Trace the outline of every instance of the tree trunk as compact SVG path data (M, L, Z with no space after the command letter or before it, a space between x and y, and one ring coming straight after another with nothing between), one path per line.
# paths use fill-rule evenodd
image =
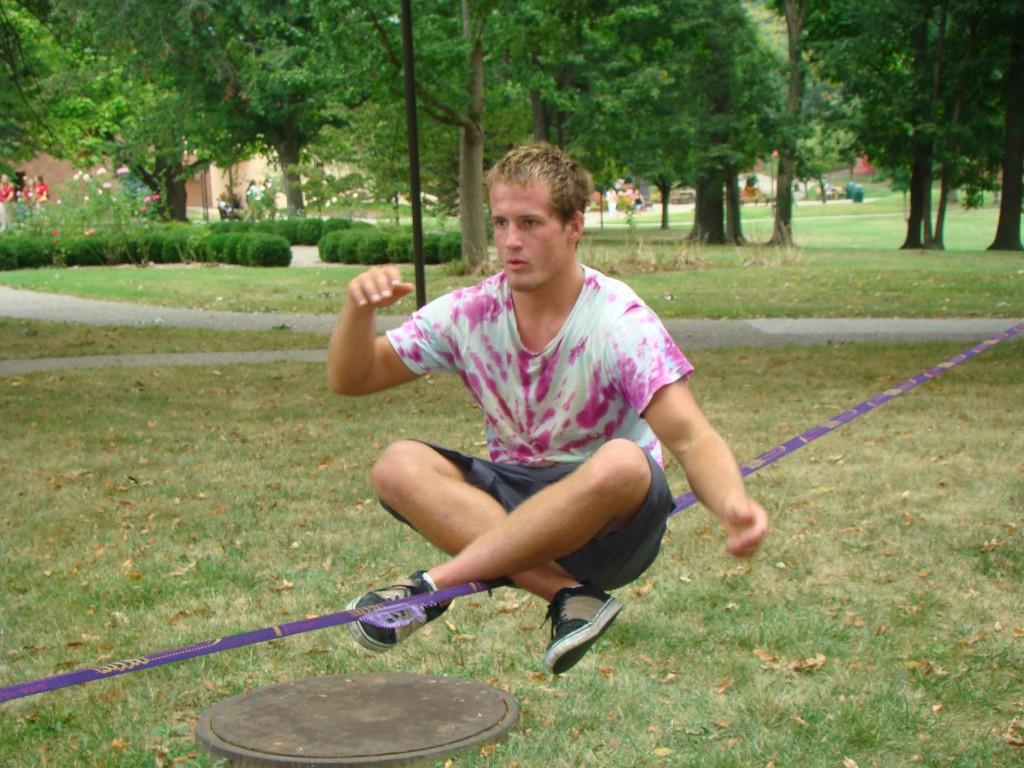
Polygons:
M661 196L661 222L660 229L669 230L669 202L671 191L671 181L663 180L655 180L655 185L659 191Z
M1024 13L1018 12L1010 43L1010 63L1006 84L1004 127L1004 142L1002 162L1002 188L1000 196L1000 213L994 240L988 250L1023 251L1021 239L1022 179L1024 173Z
M929 121L936 133L939 129L939 120L938 109L942 91L942 86L946 28L949 0L943 0L941 6L936 41L936 49L933 61L933 71L931 97L929 104ZM942 233L938 226L938 214L936 228L933 230L931 217L932 203L932 184L933 176L926 190L926 204L927 216L924 222L924 241L926 249L943 250ZM944 196L940 190L940 206L944 200ZM933 160L934 158L934 138L933 140Z
M485 261L487 253L487 239L484 215L484 193L483 164L484 136L482 120L484 105L484 55L481 31L473 34L468 3L463 0L462 5L464 36L475 39L468 58L468 100L466 118L460 128L460 198L461 254L467 263L475 267L481 265Z
M940 181L940 194L935 223L934 238L939 248L944 249L944 227L948 203L956 197L955 189L951 189L950 170L950 159L958 156L960 151L959 142L954 140L951 147L947 147L947 156L943 160L939 171ZM957 82L953 109L949 124L949 131L953 136L960 123L966 88L966 71L972 60L974 44L977 33L977 17L972 20L968 33L967 47L961 63Z
M696 194L695 214L694 223L687 239L712 244L722 244L726 242L724 226L723 185L720 172L712 175L699 178L695 186Z
M282 173L283 190L286 198L287 209L289 217L300 216L304 209L304 201L300 175L298 169L298 165L301 148L300 143L296 135L292 134L275 141L275 147ZM273 205L272 199L269 204Z
M788 127L779 148L780 157L773 232L770 244L786 247L793 245L792 230L793 202L792 184L795 177L796 133L799 129L804 89L804 73L801 43L802 30L808 11L808 0L785 0L784 5L787 31L789 72L785 114Z
M535 141L549 141L549 121L547 109L540 92L536 89L531 89L530 94L530 98L532 118L532 134Z
M922 137L920 129L915 129L912 140L914 156L910 185L910 208L907 223L906 238L900 249L923 249L926 245L924 237L925 224L930 215L928 208L928 194L931 184L931 147L929 139Z
M922 123L926 122L930 111L931 99L921 104L917 112L917 123L914 127L911 140L912 155L910 189L910 209L907 224L906 238L900 249L922 249L930 244L931 225L930 218L930 192L932 179L933 142L928 130ZM919 73L928 72L928 18L922 18L915 28L915 53L914 70Z
M168 159L158 155L155 159L152 172L142 168L133 168L149 187L157 191L161 197L156 202L156 209L163 220L184 222L188 220L187 215L186 171L180 159Z
M772 238L768 244L781 247L789 247L793 246L792 227L793 195L792 188L796 162L794 156L788 151L780 151L780 160L776 188L776 204Z
M740 194L737 173L731 168L726 175L725 193L726 211L726 239L738 245L746 245L746 240L742 232Z

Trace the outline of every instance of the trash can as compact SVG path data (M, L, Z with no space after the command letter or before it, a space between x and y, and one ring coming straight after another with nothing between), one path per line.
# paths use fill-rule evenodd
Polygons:
M860 184L855 184L852 193L852 201L855 203L864 203L864 193L863 188Z

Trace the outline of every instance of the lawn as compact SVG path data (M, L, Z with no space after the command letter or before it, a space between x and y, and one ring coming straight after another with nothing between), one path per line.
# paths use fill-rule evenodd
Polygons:
M882 250L802 249L787 251L757 247L706 247L660 236L650 238L622 231L605 234L584 245L581 259L629 283L652 308L666 317L695 318L776 317L1019 317L1024 315L1024 254L983 252L906 252ZM336 314L344 300L346 283L359 271L358 267L289 268L195 267L50 269L0 272L0 283L17 288L152 305L247 312ZM441 266L427 268L427 296L432 297L479 278L454 275ZM409 297L389 311L400 314L414 310L414 299ZM405 268L406 278L413 280L412 267Z
M253 687L314 675L396 670L466 677L507 689L523 708L517 728L496 748L458 756L453 766L895 766L1019 766L1024 735L1021 511L1024 507L1024 416L1018 405L1024 381L1024 343L1000 345L764 470L747 481L772 514L773 531L757 559L739 563L722 555L723 539L707 513L694 507L674 519L661 558L643 579L618 593L627 607L614 627L570 675L551 679L539 667L546 639L541 602L509 589L462 600L440 621L389 655L367 656L339 629L320 631L0 705L0 766L211 766L192 744L191 727L209 705ZM411 434L473 452L481 449L481 420L454 377L431 378L366 399L341 399L325 391L322 367L290 363L265 366L80 370L3 379L0 383L0 460L5 480L0 490L0 684L14 683L341 609L353 593L435 561L430 548L378 510L366 475L375 457L390 439ZM956 345L928 344L777 350L720 350L695 353L694 391L742 461L949 357ZM677 467L669 467L678 494L685 490ZM54 328L36 327L40 345Z
M947 251L900 251L904 230L901 196L889 193L859 205L843 202L799 205L794 225L797 248L782 250L757 245L708 247L686 241L690 214L680 214L667 231L647 227L657 220L650 213L639 217L637 226L627 227L620 216L603 229L590 227L581 247L581 260L627 281L660 315L681 318L795 317L1024 317L1024 254L985 251L995 229L997 211L992 207L975 210L951 208L947 225ZM224 266L178 266L24 270L0 273L0 283L16 288L151 305L246 312L335 314L344 300L346 285L361 267L331 265L309 268L259 269ZM480 278L455 274L448 266L431 266L425 272L428 299ZM766 239L771 229L771 212L766 206L744 208L744 231L753 244ZM392 309L402 315L415 307L412 296ZM407 279L413 280L412 266L404 268Z
M613 628L571 674L555 679L539 666L547 638L542 602L510 589L459 600L451 612L387 656L367 655L338 627L0 704L0 766L213 766L191 740L196 719L215 702L256 687L310 676L392 670L468 677L510 691L522 709L521 721L502 744L436 764L442 766L800 766L1020 766L1024 737L1024 562L1021 523L1024 507L1024 339L1005 342L761 471L747 482L772 515L773 531L757 558L743 563L722 555L723 538L707 512L695 506L674 518L660 559L640 581L616 593L627 607ZM321 365L281 363L258 366L105 368L0 378L0 686L340 610L354 594L437 560L428 545L380 512L367 478L375 457L391 439L411 435L471 452L483 450L482 420L455 377L429 377L402 389L355 401L328 394ZM685 243L681 224L668 232L621 226L590 232L582 258L628 282L666 317L1024 317L1024 256L982 251L994 225L989 211L955 211L946 238L963 249L939 253L901 252L901 200L892 195L872 203L800 208L797 249L711 248ZM947 358L961 347L937 343L697 351L693 390L742 462ZM2 284L112 300L241 311L337 313L355 266L273 270L184 266L0 272ZM283 331L244 333L157 328L90 328L34 321L0 320L0 357L325 347L326 337ZM429 296L471 281L438 266L427 271ZM764 209L745 209L745 232L752 237L770 220ZM668 466L677 494L686 490L678 467Z

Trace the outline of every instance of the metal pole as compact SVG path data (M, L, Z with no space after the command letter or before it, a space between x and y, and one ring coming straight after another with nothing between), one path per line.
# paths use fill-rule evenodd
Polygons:
M416 103L411 6L411 0L401 0L401 20L404 60L405 97L407 113L407 138L409 161L410 192L412 209L413 243L417 308L424 306L426 302L425 277L423 242L418 143L418 131Z

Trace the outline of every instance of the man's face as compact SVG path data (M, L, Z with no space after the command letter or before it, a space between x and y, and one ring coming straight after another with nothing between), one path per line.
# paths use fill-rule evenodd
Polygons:
M583 215L577 212L568 223L563 223L551 207L549 185L545 180L524 185L497 183L490 189L490 206L497 248L510 286L514 291L527 292L574 276L576 267L575 250L583 230Z

